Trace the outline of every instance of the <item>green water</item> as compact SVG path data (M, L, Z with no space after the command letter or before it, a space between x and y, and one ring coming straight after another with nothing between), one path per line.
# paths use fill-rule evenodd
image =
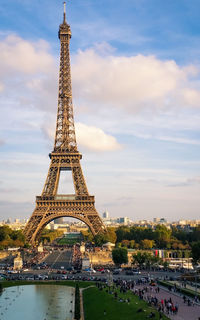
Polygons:
M61 320L69 320L73 319L74 313L74 289L70 287L61 286L57 285L28 285L26 286L17 286L4 289L0 298L0 320L52 320L56 319Z

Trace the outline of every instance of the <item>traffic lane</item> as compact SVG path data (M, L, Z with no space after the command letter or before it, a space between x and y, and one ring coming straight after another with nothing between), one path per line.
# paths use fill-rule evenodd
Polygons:
M61 252L60 256L58 258L54 263L52 266L54 269L61 269L61 268L66 270L67 269L71 266L71 264L72 252L70 251L63 251L65 252Z
M47 264L50 269L60 269L61 267L64 269L66 269L70 267L71 263L72 254L72 250L68 249L64 250L61 250L55 251L50 254L46 257L43 262Z
M72 254L72 250L68 249L66 250L59 250L55 255L55 251L47 257L47 258L43 261L47 263L47 261L51 263L50 267L43 269L38 270L34 269L30 269L26 271L23 271L20 273L26 276L29 276L41 274L56 275L58 271L59 272L63 272L66 273L67 269L71 267L70 259L71 259ZM116 279L120 278L126 280L131 279L129 280L134 280L143 277L147 277L157 279L155 278L163 279L168 278L177 279L182 273L178 272L162 271L146 271L142 270L140 274L128 275L127 275L125 270L124 270L118 274L112 276L115 280ZM106 273L97 272L95 273L90 273L82 272L78 274L83 276L83 275L87 274L100 277L104 277L108 274ZM64 267L65 270L61 270L61 267ZM13 276L17 278L17 275L12 274Z
M71 278L79 280L81 279L79 278L90 277L101 279L106 279L109 277L110 273L103 273L103 274L98 272L94 273L90 272L86 272L72 273L75 271L69 272L65 270L51 270L47 269L45 270L37 270L23 271L22 273L18 274L11 274L10 277L14 280L22 277L24 278L19 280L22 280L31 277L37 277L40 275L47 275L49 279L55 278L56 279L61 279L63 275L68 276ZM133 281L137 281L138 279L145 278L149 278L148 274L147 273L143 273L138 275L127 275L122 273L118 275L112 275L113 279L116 280L121 279L119 280ZM163 278L161 277L155 277L155 279L158 278Z

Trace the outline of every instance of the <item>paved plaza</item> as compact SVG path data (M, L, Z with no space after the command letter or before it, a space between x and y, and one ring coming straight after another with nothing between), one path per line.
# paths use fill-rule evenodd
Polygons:
M190 298L191 304L189 307L187 303L188 302L184 303L183 298L183 296L180 296L180 294L172 292L167 289L160 287L160 288L159 292L156 292L155 287L152 287L144 285L138 285L134 287L140 289L144 287L148 287L148 292L143 296L147 297L149 295L153 296L151 297L155 297L160 301L165 299L167 300L171 299L173 303L178 305L178 313L176 314L169 314L165 313L170 319L177 320L199 320L200 318L200 304L193 303L193 299L192 301Z

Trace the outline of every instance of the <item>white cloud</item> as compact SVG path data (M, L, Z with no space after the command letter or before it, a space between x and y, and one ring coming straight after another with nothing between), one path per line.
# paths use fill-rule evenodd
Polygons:
M178 181L174 183L167 185L170 187L186 187L190 186L188 187L195 185L199 185L200 183L200 177L198 176L196 177L189 178L185 179L182 179L182 181Z
M117 141L115 137L106 133L101 129L93 126L89 126L85 124L78 122L79 123L75 123L76 133L77 142L78 146L79 148L79 146L87 150L97 152L112 151L119 150L121 147L119 143ZM45 125L43 129L44 132L46 136L52 140L54 139L54 134L55 134L53 126Z
M183 94L183 98L186 104L190 105L194 107L199 107L200 105L200 92L194 89L190 88L185 88L182 93Z
M79 51L74 60L73 69L73 81L76 95L85 102L86 100L90 106L101 105L105 104L114 107L119 107L133 112L149 108L151 109L176 107L179 103L180 107L187 106L199 106L200 90L198 81L194 81L199 72L198 68L192 65L183 67L178 66L175 61L171 60L162 61L154 56L148 56L140 55L128 57L113 56L109 54L106 56L98 52L98 48L93 48L83 51Z
M54 61L52 56L49 52L49 46L47 42L43 40L40 40L36 42L31 42L23 39L16 35L12 34L3 39L0 43L0 66L1 74L15 72L29 74L33 74L37 72L47 72L48 68L52 68Z
M157 129L156 132L157 133L152 134L148 133L150 134L141 133L135 129L136 130L133 130L131 134L136 137L147 140L147 139L151 139L163 141L176 143L185 144L196 145L200 145L200 140L189 138L180 137L176 136L168 136L160 135Z
M96 151L112 151L120 149L121 147L115 138L115 137L105 133L102 129L93 126L89 126L82 123L76 123L76 132L78 145L82 146L87 149L89 150Z
M4 86L1 82L0 84L0 92L3 92L4 88Z
M155 138L162 141L174 142L175 143L187 144L196 145L200 145L200 141L198 140L186 138L178 137L163 136L159 136Z
M47 42L40 40L33 42L25 40L18 36L13 34L11 34L6 37L1 39L0 44L0 89L7 104L9 103L21 108L32 108L51 111L51 110L56 104L58 79L56 77L57 73L55 59L50 52L50 48Z

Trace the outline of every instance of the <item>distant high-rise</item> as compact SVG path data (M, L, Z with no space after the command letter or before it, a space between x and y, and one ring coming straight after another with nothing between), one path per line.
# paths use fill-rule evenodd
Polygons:
M65 218L62 217L58 218L54 220L54 224L63 224L64 223L64 219Z
M12 222L11 218L9 218L6 220L6 224L11 224Z
M108 211L105 211L103 214L103 219L108 219L109 218L109 214Z
M119 217L117 220L118 223L126 225L129 223L129 218L127 217Z
M164 218L155 218L154 217L153 222L158 224L161 223L159 224L163 224L167 223L167 220Z

